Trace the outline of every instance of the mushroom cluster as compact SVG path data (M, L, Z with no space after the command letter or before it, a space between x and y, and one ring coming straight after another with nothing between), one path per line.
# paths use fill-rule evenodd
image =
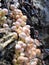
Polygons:
M30 25L26 25L27 17L25 14L24 16L21 10L14 7L14 5L11 5L10 8L12 10L10 14L10 17L14 19L13 26L10 28L17 33L18 33L19 39L18 37L18 41L15 46L15 53L14 57L13 62L14 65L37 65L38 60L39 59L35 57L40 57L41 53L40 49L37 49L37 46L35 46L40 44L40 42L38 40L31 38L30 33Z
M0 8L0 24L3 26L3 29L6 29L6 31L7 31L6 33L6 35L4 35L4 37L0 40L1 43L0 43L0 45L3 49L8 46L9 44L12 43L13 41L15 41L14 43L16 43L16 45L14 47L15 50L14 51L15 51L14 58L12 60L13 65L37 65L38 62L38 58L36 58L41 56L41 50L36 47L40 45L40 42L36 39L31 38L30 34L31 32L30 32L30 25L26 25L26 22L27 22L27 16L23 14L21 10L15 7L15 5L12 4L12 5L10 5L10 12L8 12L8 9L6 9L6 8L2 9ZM11 25L11 27L9 26L9 24L8 24L10 21L8 22L6 17L6 15L8 15L8 13L10 14L9 18L12 19L12 24L10 24ZM8 41L7 39L9 39ZM2 43L3 41L4 43ZM7 33L7 32L9 32ZM16 41L18 41L16 42ZM8 31L7 30L8 30ZM9 31L10 30L10 31ZM7 55L8 56L8 55Z
M14 19L16 22L17 20L20 21L17 19L21 18L22 21L26 22L27 17L25 16L27 15L23 15L21 10L16 8L14 5L11 5L10 8L12 12L10 13L10 17Z

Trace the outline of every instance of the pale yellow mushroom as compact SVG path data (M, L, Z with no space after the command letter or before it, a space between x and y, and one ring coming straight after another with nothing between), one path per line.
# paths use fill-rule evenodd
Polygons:
M27 18L27 17L28 16L24 15L20 18L25 22L26 22Z
M16 19L15 17L16 20L20 18L20 15L16 15Z
M26 55L24 54L26 53L22 52L21 51L20 56L24 56L23 57Z
M39 58L41 54L41 50L40 49L36 49L36 54Z
M23 28L26 24L27 23L23 21L21 24L21 25Z
M22 27L20 25L18 29L16 29L16 30L18 34L22 33Z

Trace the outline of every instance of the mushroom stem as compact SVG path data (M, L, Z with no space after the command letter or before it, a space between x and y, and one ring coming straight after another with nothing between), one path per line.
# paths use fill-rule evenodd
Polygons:
M8 38L13 36L14 34L15 33L10 33L6 36L4 36L1 40L1 42L7 39Z
M13 41L14 41L15 37L16 36L12 36L9 40L4 43L0 43L0 49L2 50L3 49Z

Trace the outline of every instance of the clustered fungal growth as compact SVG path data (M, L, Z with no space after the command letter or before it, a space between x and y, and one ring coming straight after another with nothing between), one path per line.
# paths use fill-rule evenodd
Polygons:
M36 39L31 38L30 33L30 25L26 25L27 21L27 16L23 14L21 10L17 8L16 9L14 5L11 5L10 8L10 14L9 18L12 19L12 26L10 27L7 21L6 16L7 14L8 16L8 11L5 7L5 9L0 9L0 19L1 17L0 21L1 19L0 23L3 27L2 28L1 30L3 34L3 31L2 30L3 28L6 32L2 38L0 40L0 50L4 50L7 46L13 43L14 45L15 43L14 48L14 52L16 53L13 53L13 55L9 52L12 52L12 50L8 52L7 51L9 50L6 50L6 53L5 51L2 53L4 57L5 56L3 59L4 61L4 59L8 61L10 60L11 65L13 64L14 65L37 65L38 61L38 58L36 58L41 56L41 50L36 47L39 46L40 46L40 42ZM8 56L6 58L5 54L6 55ZM11 48L12 47L8 48L11 49ZM11 59L12 57L12 61ZM10 20L9 21L10 23ZM13 56L10 56L11 55Z
M27 16L25 15L23 15L22 11L18 9L15 9L14 6L11 6L12 13L11 11L10 16L10 17L14 19L13 26L10 28L17 33L18 33L19 38L18 39L17 44L15 46L15 53L14 57L13 62L14 65L37 65L38 59L38 58L35 57L40 57L41 56L41 52L40 49L36 49L38 48L36 47L40 45L40 42L36 39L31 38L30 33L30 25L26 25L27 20ZM13 10L13 8L14 8L14 9Z

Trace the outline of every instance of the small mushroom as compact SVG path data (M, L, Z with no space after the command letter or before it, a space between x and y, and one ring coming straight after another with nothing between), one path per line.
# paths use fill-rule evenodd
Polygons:
M17 22L21 23L20 24L24 21L20 18L16 20L18 21Z
M36 54L39 58L41 54L41 50L40 49L36 49Z
M20 55L21 56L23 56L24 58L25 54L26 53L21 52Z
M26 36L27 37L25 33L23 32L19 34L19 37L23 40L25 41Z
M26 36L25 41L28 45L28 43L32 43L33 45L34 41L31 37L27 37Z
M24 15L20 18L25 22L26 22L27 18L27 17L28 16Z
M4 29L5 28L9 28L8 24L3 24Z
M20 19L22 15L23 15L21 10L20 9L16 9L16 15L20 15Z
M16 15L16 20L20 18L20 15Z
M23 21L21 24L21 25L23 28L26 24L27 23Z
M16 26L12 26L11 29L15 31L16 31Z
M1 10L6 14L4 15L8 15L8 9L4 8Z
M11 4L10 7L11 10L14 10L16 8L15 5Z
M18 56L18 61L23 62L28 62L28 58L26 57L20 56L19 58Z
M26 27L28 29L30 29L30 25L25 25L27 26L23 26Z
M26 27L23 27L23 32L26 34L30 34L30 30Z
M18 34L22 33L22 27L20 25L19 28L16 30Z
M16 27L18 28L20 25L20 23L16 21L15 24Z
M35 44L38 46L40 46L40 42L36 39L34 39Z
M22 47L23 48L27 47L26 46L26 44L22 41L18 41L18 45L19 43Z

